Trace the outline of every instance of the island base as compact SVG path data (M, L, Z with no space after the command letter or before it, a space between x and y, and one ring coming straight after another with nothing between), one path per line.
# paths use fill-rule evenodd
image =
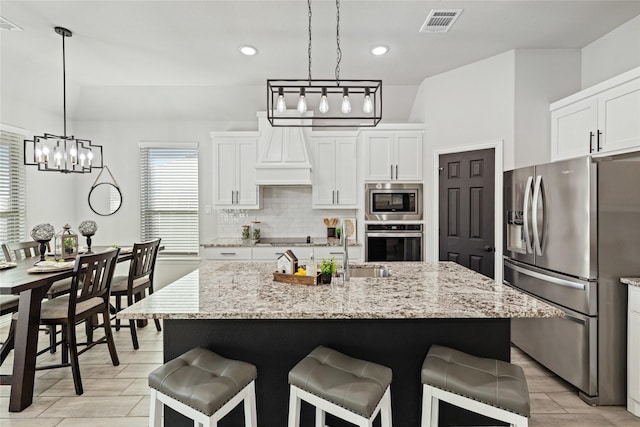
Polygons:
M258 424L262 427L282 427L287 425L289 387L287 380L289 370L317 346L322 344L331 347L348 355L388 366L394 371L391 386L393 425L397 427L415 427L420 426L422 390L420 378L421 366L431 344L440 344L478 356L510 361L510 319L388 319L284 320L183 320L165 319L164 324L164 361L168 361L196 346L210 349L225 357L246 361L257 366L258 376L256 383ZM463 425L500 425L501 423L443 403L440 410L440 426ZM244 427L243 410L241 404L219 423L220 427ZM193 426L192 421L165 407L165 426ZM314 426L313 408L303 403L300 427ZM327 425L333 427L345 427L353 425L327 416Z

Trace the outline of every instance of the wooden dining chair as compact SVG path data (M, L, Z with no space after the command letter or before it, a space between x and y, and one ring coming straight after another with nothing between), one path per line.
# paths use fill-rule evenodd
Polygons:
M27 241L25 242L7 243L2 245L3 252L7 261L17 261L22 259L35 258L40 257L40 243L35 241ZM46 295L48 299L50 299L67 294L69 293L71 286L71 277L54 282L48 290ZM54 344L56 341L56 334L57 332L55 327L49 328L50 334L50 353L56 353L56 347ZM50 246L47 241L47 251L50 252Z
M111 294L115 299L116 304L115 309L116 313L122 310L122 298L126 297L127 301L127 306L129 306L145 297L147 288L150 295L154 292L153 284L155 265L160 245L161 238L158 238L147 242L139 243L134 243L129 272L128 276L118 276L114 277L111 290ZM136 321L131 319L128 326L121 325L120 320L115 317L115 327L117 331L122 327L126 327L130 328L133 346L135 350L139 348L136 329ZM161 331L161 326L158 319L154 319L157 331Z
M83 391L79 366L78 356L98 344L107 343L113 366L119 366L119 361L110 323L109 303L110 289L120 248L94 254L85 254L77 256L73 271L71 292L67 295L52 299L43 301L40 316L40 324L47 326L62 325L62 341L56 344L62 344L63 354L68 354L70 361L48 366L37 366L37 370L65 367L71 366L76 394L81 395ZM104 336L98 339L94 339L90 342L78 342L76 335L76 326L101 314L103 323L94 327L104 327ZM15 341L15 329L18 313L13 315L8 341L12 350ZM77 350L80 345L86 346L81 351ZM49 349L44 349L37 353L41 354Z

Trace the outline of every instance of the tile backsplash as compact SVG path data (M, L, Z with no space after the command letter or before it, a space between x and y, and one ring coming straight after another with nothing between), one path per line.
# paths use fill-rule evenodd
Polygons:
M312 209L312 195L310 186L264 186L262 190L263 201L261 210L225 209L218 210L217 221L218 237L241 237L242 225L247 225L256 220L261 222L258 226L261 230L261 237L299 237L303 236L320 237L326 237L326 227L323 221L324 218L356 217L356 209Z

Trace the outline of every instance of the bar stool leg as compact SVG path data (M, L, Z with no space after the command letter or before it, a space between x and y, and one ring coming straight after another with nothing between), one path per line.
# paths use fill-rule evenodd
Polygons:
M423 384L422 414L421 427L437 427L438 423L438 399L433 396L432 389L430 386Z
M388 388L385 393L382 399L382 404L380 410L381 423L381 427L392 427L392 418L391 403L390 388Z
M300 410L301 404L300 399L297 394L297 387L290 387L289 413L288 414L288 427L299 427L300 421Z
M257 425L256 397L255 396L255 382L252 381L248 387L247 394L244 400L244 404L245 424L246 427L256 427Z
M326 427L325 424L325 412L321 409L318 407L316 407L316 412L315 419L316 427Z
M157 399L157 390L150 388L150 408L149 427L161 427L162 406L163 406L161 402Z

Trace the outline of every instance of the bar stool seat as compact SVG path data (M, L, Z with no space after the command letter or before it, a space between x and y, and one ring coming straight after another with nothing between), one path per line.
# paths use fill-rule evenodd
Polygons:
M297 364L289 373L288 378L291 389L289 412L289 427L299 427L300 407L300 398L316 407L316 426L324 426L325 411L329 413L359 426L371 426L378 413L380 413L383 427L392 427L391 414L390 385L392 378L392 370L388 367L367 361L353 358L325 346L319 346Z
M201 348L195 348L160 366L149 375L149 385L151 389L150 426L157 427L161 425L161 410L163 404L203 425L216 426L217 422L240 403L244 400L245 423L247 427L256 427L257 423L256 415L255 382L257 371L254 365L244 362L225 358L209 350Z
M423 386L423 404L422 427L437 426L438 414L438 401L442 400L465 409L520 427L527 427L530 414L530 400L525 376L521 367L504 361L473 356L457 350L438 345L432 345L423 363L421 374Z

